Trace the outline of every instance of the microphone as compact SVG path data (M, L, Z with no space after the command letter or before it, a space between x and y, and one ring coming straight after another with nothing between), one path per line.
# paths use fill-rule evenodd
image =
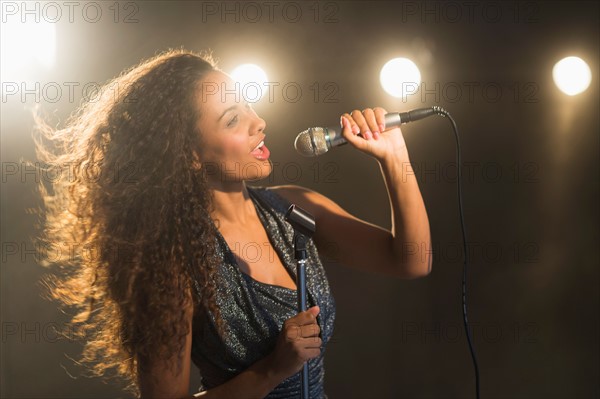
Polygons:
M306 157L313 157L321 155L325 153L334 147L336 147L347 144L347 140L342 137L342 128L338 126L324 128L320 127L309 128L297 135L294 143L294 147L299 154ZM443 115L442 109L437 107L415 109L407 112L399 113L387 113L385 116L385 129L399 126L406 123L412 122L437 114Z

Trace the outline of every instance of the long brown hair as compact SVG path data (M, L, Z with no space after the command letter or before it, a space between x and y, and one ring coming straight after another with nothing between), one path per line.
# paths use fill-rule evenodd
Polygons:
M86 250L72 256L67 254L42 263L55 269L44 279L51 297L76 310L71 321L76 332L86 340L82 357L92 374L106 376L109 369L124 378L130 391L138 395L138 366L150 359L163 359L181 352L189 329L184 317L184 309L193 303L195 310L214 313L220 333L225 329L216 304L214 278L218 265L214 252L215 232L210 216L212 200L203 168L193 167L200 144L198 96L203 78L217 67L211 57L182 50L169 50L139 64L107 83L97 98L82 105L68 120L64 129L54 129L36 115L36 155L51 169L68 167L70 172L52 181L48 190L42 182L40 187L45 209L44 229L40 239L48 246L75 243ZM197 283L195 296L193 276Z

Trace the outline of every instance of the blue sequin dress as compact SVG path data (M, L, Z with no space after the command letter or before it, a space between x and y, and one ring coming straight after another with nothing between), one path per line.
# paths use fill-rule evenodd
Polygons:
M217 280L217 302L229 334L224 343L216 331L214 315L194 321L192 349L192 361L199 368L202 380L200 392L223 384L271 352L274 348L284 322L297 314L297 291L285 287L259 282L241 271L238 267L234 256L223 237L217 233L217 255L223 260ZM333 335L335 315L335 303L325 272L312 238L307 245L308 259L306 266L307 308L317 305L321 308L317 320L320 329L323 348L319 357L309 360L309 394L311 399L327 398L324 392L324 356L326 344ZM271 243L291 277L296 281L296 265L293 242L294 231L284 218L290 203L267 187L247 187ZM266 398L300 398L300 372L281 382Z

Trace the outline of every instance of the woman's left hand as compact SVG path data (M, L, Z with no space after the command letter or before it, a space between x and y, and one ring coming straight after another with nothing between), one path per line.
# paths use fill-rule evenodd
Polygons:
M384 108L376 107L375 109L367 108L361 111L356 109L350 113L345 113L341 116L342 134L345 139L354 147L361 151L374 157L379 161L383 161L388 158L408 157L407 149L401 129L397 127L386 130L384 117L387 112Z

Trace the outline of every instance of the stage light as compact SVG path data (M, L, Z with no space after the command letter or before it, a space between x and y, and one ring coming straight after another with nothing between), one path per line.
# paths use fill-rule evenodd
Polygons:
M555 83L560 90L569 96L573 96L586 90L589 86L591 82L591 70L585 61L578 57L570 56L563 59L556 63L553 69L552 75Z
M37 64L49 68L53 66L55 62L56 36L55 24L43 20L37 22L34 20L23 22L15 19L11 19L1 24L1 49L2 69L3 79L22 74L24 70L28 70Z
M421 75L419 70L414 62L406 58L396 58L387 62L382 68L380 74L380 82L384 90L389 94L395 97L404 98L417 92L421 83Z
M231 76L235 81L240 83L240 87L243 97L249 102L253 103L259 101L268 87L266 84L268 81L267 75L263 69L254 64L244 64L237 67L231 72Z

